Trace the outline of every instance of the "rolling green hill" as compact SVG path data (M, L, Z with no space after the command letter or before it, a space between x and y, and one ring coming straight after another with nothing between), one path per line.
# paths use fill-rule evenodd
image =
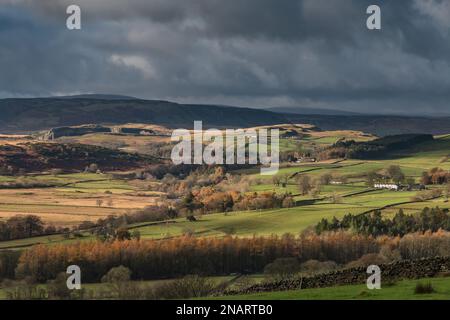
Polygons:
M319 127L324 130L339 130L343 129L350 130L356 130L374 134L380 136L415 133L434 134L445 134L450 132L450 117L416 117L385 115L317 115L309 114L305 115L297 114L286 114L290 121L294 123L308 123Z
M358 214L383 207L383 215L393 215L401 208L408 214L421 211L425 207L433 207L450 208L450 203L443 197L422 202L411 201L418 191L404 191L374 190L366 185L364 176L371 171L384 169L393 164L399 165L406 176L418 181L423 171L438 167L449 170L450 164L448 157L450 140L449 136L437 136L434 140L421 143L408 150L404 150L396 158L384 160L347 160L336 163L297 164L293 166L280 169L279 176L286 175L293 176L296 172L310 175L313 179L327 173L337 176L346 176L349 180L344 184L323 186L319 195L315 196L310 195L300 196L294 178L290 178L286 188L275 186L270 177L264 178L253 172L246 173L252 178L259 179L260 183L251 186L251 191L261 192L266 191L274 191L281 194L289 192L295 195L295 200L300 202L297 207L292 208L210 214L199 217L195 223L182 218L161 223L146 223L128 226L139 231L143 239L160 239L182 235L187 232L197 236L222 236L230 234L250 238L253 234L264 235L291 233L296 234L316 224L323 218L330 219L334 216L341 218L347 213ZM0 249L17 247L19 248L38 243L56 243L75 240L65 240L60 234L49 237L41 237L1 243ZM79 189L89 195L99 197L97 193L112 190L114 181L105 181L98 191L97 183L89 182L89 189ZM339 203L334 203L332 197L336 193L340 198ZM37 212L44 210L43 205L36 204ZM98 211L113 210L109 208L91 208ZM86 234L83 240L94 239L90 234ZM151 201L151 198L143 197L142 201ZM60 175L62 179L71 175ZM11 210L7 206L2 210ZM32 212L28 205L27 212ZM49 212L54 210L44 209Z

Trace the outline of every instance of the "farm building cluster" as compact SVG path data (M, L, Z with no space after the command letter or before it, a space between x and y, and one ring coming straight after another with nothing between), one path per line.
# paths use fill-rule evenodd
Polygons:
M382 189L396 191L408 191L421 190L425 190L426 188L425 186L421 184L407 185L398 184L390 183L377 183L373 185L375 189Z

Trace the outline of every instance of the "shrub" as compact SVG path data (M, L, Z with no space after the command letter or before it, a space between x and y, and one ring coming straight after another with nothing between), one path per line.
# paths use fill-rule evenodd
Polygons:
M310 274L323 273L337 269L337 264L333 261L323 261L313 260L309 260L301 264L301 270L303 273Z
M131 240L131 235L127 228L123 227L122 227L116 230L116 239L120 241L129 240Z
M107 274L102 277L102 282L113 283L117 283L129 281L131 276L131 270L123 266L118 266L120 267L115 267L109 270Z
M435 292L435 290L431 283L424 283L426 284L421 283L417 283L415 287L414 292L416 294L430 294Z
M279 258L265 267L264 270L265 275L272 279L276 281L288 279L293 277L301 271L301 266L297 258Z
M131 274L131 270L123 266L113 268L109 270L107 274L102 277L102 282L108 283L114 295L114 298L125 299L137 299L140 294L136 292L140 289L134 284L130 282Z
M199 275L191 275L183 278L163 283L154 287L152 291L153 299L183 299L200 297L204 297L211 294L215 291L218 286L215 282L210 279L198 276Z
M66 273L62 272L57 275L56 279L52 280L49 281L47 287L48 294L48 298L54 300L70 300L72 291L68 289L67 284L67 277L68 275Z

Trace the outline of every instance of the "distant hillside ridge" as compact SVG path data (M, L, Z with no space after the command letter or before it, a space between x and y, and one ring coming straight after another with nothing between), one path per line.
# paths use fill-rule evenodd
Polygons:
M325 131L340 130L349 130L360 131L381 136L410 133L439 134L450 133L450 117L417 117L378 115L343 115L279 113L263 109L244 108L228 106L193 104L183 104L159 100L145 100L126 96L104 95L94 95L75 96L48 98L20 98L0 99L0 134L23 133L28 133L61 127L78 126L88 124L94 124L110 126L127 123L143 123L161 125L170 128L181 128L192 129L194 121L199 120L203 121L204 128L241 128L290 123L301 123L314 125Z
M205 128L218 128L233 127L240 128L283 123L289 122L284 115L274 113L269 111L246 108L206 105L185 105L166 101L131 99L107 99L76 97L69 98L62 97L60 98L5 99L0 100L0 133L25 133L59 127L74 126L86 124L101 124L148 123L162 125L172 128L184 128L191 129L195 120L202 120Z
M79 95L64 96L50 97L47 98L71 99L89 99L108 100L139 100L141 99L135 97L122 95L102 94L81 94Z
M311 107L271 107L264 110L266 110L278 113L290 114L311 115L361 115L361 113L354 112L334 109L313 108Z
M382 136L404 134L417 134L419 133L436 135L450 133L450 117L415 117L388 115L324 115L302 114L291 114L285 113L284 115L289 119L291 123L306 123L320 127L323 131L344 130L351 130L360 131L373 134L378 136Z

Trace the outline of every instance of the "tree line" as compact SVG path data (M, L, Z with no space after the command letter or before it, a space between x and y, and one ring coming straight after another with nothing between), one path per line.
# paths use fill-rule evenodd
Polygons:
M242 193L234 191L219 191L212 187L207 187L200 190L188 193L177 206L178 210L183 214L187 216L195 214L202 214L249 210L254 210L280 208L286 208L293 207L295 203L291 194L278 194L274 192L264 192Z
M360 159L370 159L385 158L386 154L407 148L425 142L433 141L434 139L432 135L424 134L404 134L398 135L388 136L365 142L359 142L352 140L341 140L330 146L318 152L318 158L323 160L337 158Z
M64 228L57 228L51 225L45 226L43 222L40 217L33 215L18 215L10 218L5 221L0 221L0 241L4 241L20 239L38 236L55 234L67 230Z
M450 183L450 172L441 168L436 167L434 168L433 168L427 172L423 172L421 179L422 183L425 185L435 184L439 184L441 185Z
M402 236L408 233L431 231L435 232L440 229L450 231L450 218L449 209L434 208L425 208L420 212L416 214L405 214L401 208L393 218L383 217L381 211L377 210L369 214L357 215L347 214L340 220L335 217L330 221L327 219L322 219L315 227L316 233L320 234L324 232L342 230L351 230L357 233L362 234L376 236L384 235L397 236Z
M76 264L82 269L84 282L98 282L112 267L123 266L131 270L133 280L174 278L192 274L209 276L216 275L227 275L233 273L260 273L270 263L279 258L296 257L301 263L310 260L333 261L339 264L345 264L371 253L377 253L382 250L391 252L398 251L398 255L407 259L450 254L450 232L441 232L409 235L402 238L385 236L381 237L343 232L335 232L320 234L309 233L296 237L288 234L281 236L242 238L228 236L223 238L198 238L187 236L163 240L139 240L106 242L94 241L51 246L37 245L21 253L15 273L18 279L29 276L40 282L55 278L60 272L64 272L68 265Z

